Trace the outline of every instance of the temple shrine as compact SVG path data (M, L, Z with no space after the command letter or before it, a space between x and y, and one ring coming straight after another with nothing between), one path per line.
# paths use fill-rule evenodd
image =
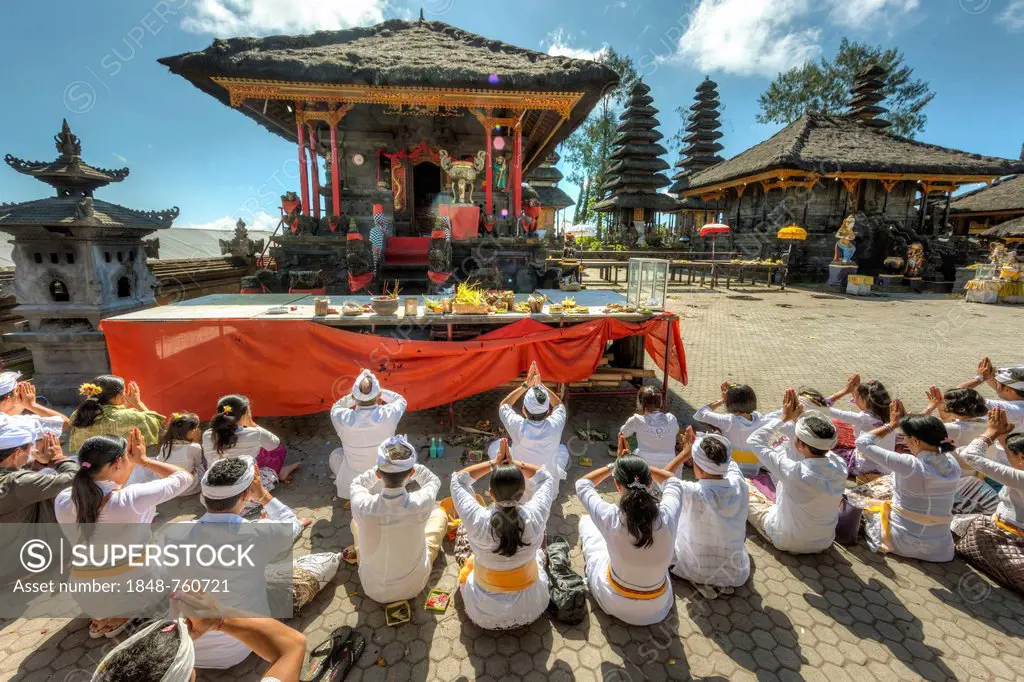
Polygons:
M177 208L161 211L139 211L94 198L95 191L111 183L123 181L129 174L128 168L109 170L88 165L81 157L81 142L64 120L61 131L54 138L59 157L51 162L22 160L9 154L3 159L14 170L51 186L56 194L38 200L0 204L0 231L13 235L12 259L18 272L12 283L18 305L15 310L25 321L4 340L27 347L32 353L35 385L52 400L72 405L78 398L78 386L100 373L111 371L100 320L155 305L157 280L148 265L142 238L170 226L179 213Z
M966 237L951 234L948 228L953 192L963 185L992 181L1023 169L1021 161L984 156L907 139L888 132L881 92L887 73L874 65L857 74L845 115L805 114L765 141L725 161L704 167L703 159L711 160L718 151L717 96L707 82L698 89L686 158L674 188L698 228L705 222L725 222L730 228L728 248L750 257L769 257L785 250L786 244L777 239L785 228L798 228L807 237L793 249L790 268L820 282L826 270L831 284L845 285L848 275L878 276L882 285L951 290L957 265L964 265L967 257Z
M393 278L442 284L475 276L524 291L544 281L544 248L534 234L567 199L545 189L524 199L524 178L535 168L537 173L556 148L587 116L603 91L617 82L615 71L595 62L543 54L465 32L442 22L423 20L391 20L374 26L296 36L216 40L207 50L160 59L172 72L296 145L300 187L282 197L282 230L271 238L271 251L281 272L279 282L269 276L261 284L266 290L300 289L350 293ZM430 253L442 233L451 257ZM447 273L434 270L450 261ZM478 247L487 240L485 256Z

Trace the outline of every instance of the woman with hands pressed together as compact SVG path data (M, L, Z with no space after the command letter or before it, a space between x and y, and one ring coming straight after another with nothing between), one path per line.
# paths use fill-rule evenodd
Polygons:
M962 465L976 470L1004 485L999 494L999 505L994 515L976 514L957 516L952 523L956 552L968 561L1000 583L1024 595L1024 434L1012 434L1015 425L1010 423L1004 410L996 408L989 411L986 432L953 454ZM1005 438L1005 453L1010 464L1004 464L990 460L984 454L994 442Z
M102 375L82 385L79 390L84 399L71 416L71 430L69 448L71 452L78 452L87 439L94 436L114 436L126 438L132 430L139 430L146 446L157 445L165 417L148 409L142 400L140 389L134 381L126 383L120 376Z
M625 455L606 467L600 468L576 481L576 492L588 514L580 518L579 531L586 567L586 577L590 591L603 610L629 624L649 625L663 621L673 606L673 594L669 586L668 568L672 563L681 507L682 483L667 470L652 468L642 459L634 455ZM613 478L620 497L618 504L603 501L596 487L609 477ZM669 469L677 470L690 455L684 451L669 463Z
M555 479L550 469L513 459L507 439L501 439L496 459L472 465L454 474L451 479L452 498L473 554L460 571L460 588L469 618L483 629L510 629L527 625L542 615L550 600L543 544L545 529L555 495ZM489 493L495 505L489 508L480 504L472 490L473 482L490 473Z
M79 469L72 481L71 487L61 492L55 499L56 518L69 540L74 544L84 537L101 546L103 537L119 544L129 544L135 540L143 544L149 543L149 527L158 505L179 495L193 483L193 476L179 467L147 456L145 439L139 429L133 429L126 440L118 436L95 436L84 441L79 449ZM118 594L131 594L125 586L131 580L146 574L146 570L125 565L72 569L72 581L88 582L99 581L118 583L122 588ZM98 618L94 617L89 629L92 637L112 637L121 632L128 622L122 617ZM125 603L118 610L118 600L100 592L95 602L79 597L84 609L99 614L110 609L124 611ZM144 467L157 478L153 481L126 486L134 467ZM105 524L116 524L106 533L101 530ZM136 603L131 609L138 611Z
M954 448L943 424L937 417L926 415L907 416L902 400L895 400L891 403L889 422L857 438L857 445L864 456L885 466L893 471L893 499L869 506L867 510L873 513L865 525L869 544L872 548L926 561L943 562L952 560L954 553L953 539L949 529L953 505L962 471L952 455ZM896 452L879 446L880 440L898 429L902 431L910 454Z

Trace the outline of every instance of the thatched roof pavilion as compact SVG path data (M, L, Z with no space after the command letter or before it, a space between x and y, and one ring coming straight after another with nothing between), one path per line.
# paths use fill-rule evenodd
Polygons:
M494 117L507 117L514 109L527 110L523 119L524 171L542 159L584 120L603 92L618 82L617 74L607 66L591 61L550 55L489 39L438 21L391 20L372 26L294 36L246 37L216 40L205 50L159 59L162 64L225 104L236 108L287 140L296 141L295 115L292 110L294 101L320 102L327 108L339 104L376 104L392 107L423 107L427 109L470 107L489 110ZM346 118L346 127L363 130L379 126L379 118L357 109Z

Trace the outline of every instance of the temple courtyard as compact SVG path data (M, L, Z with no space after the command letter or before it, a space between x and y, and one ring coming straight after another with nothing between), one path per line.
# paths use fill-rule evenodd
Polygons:
M519 631L490 634L469 623L456 596L445 614L427 611L415 602L412 623L388 628L382 606L364 598L355 568L343 564L336 579L290 623L306 633L310 649L341 624L356 626L367 638L367 649L350 680L568 680L618 682L671 679L805 679L838 682L849 679L1015 679L1024 667L1019 638L1024 634L1024 599L996 586L958 559L948 564L930 564L873 554L863 543L850 549L836 545L823 555L796 557L780 553L747 531L753 568L751 580L732 595L707 602L685 582L672 580L677 606L666 622L650 628L626 626L607 617L591 601L583 624L569 627L546 617ZM924 408L924 390L933 383L947 388L973 376L978 359L988 354L996 365L1020 361L1020 312L1010 307L965 304L959 297L898 295L854 299L823 291L748 287L731 290L670 289L670 307L681 316L690 379L688 387L672 383L672 411L684 421L701 405L716 398L724 378L752 384L763 412L779 406L784 388L808 384L827 394L839 389L849 373L880 379L913 410ZM351 543L350 513L336 503L327 465L328 453L339 444L326 414L290 419L260 419L256 419L282 437L292 457L304 462L293 483L273 491L302 516L316 519L297 544L297 552L340 550ZM85 682L111 642L89 639L86 619L0 621L0 679ZM549 521L549 536L562 535L575 544L581 508L571 482L587 471L575 458L585 452L597 467L610 461L608 445L578 437L576 429L602 430L610 438L633 410L630 398L572 398L564 440L575 457ZM447 409L407 414L400 428L422 445L444 430ZM471 427L484 418L496 423L500 393L492 392L457 405L458 423ZM457 569L447 541L430 586L452 591L457 585ZM264 664L252 655L240 668L220 674L200 672L199 680L258 680ZM201 514L197 498L162 505L158 522ZM456 469L458 449L450 446L441 460L422 460L443 476ZM579 546L572 551L575 570L583 572Z

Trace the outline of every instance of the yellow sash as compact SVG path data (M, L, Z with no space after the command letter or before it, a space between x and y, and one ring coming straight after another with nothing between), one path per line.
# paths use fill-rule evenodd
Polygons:
M993 514L993 521L997 528L1009 534L1011 534L1021 539L1024 539L1024 531L1016 526L1008 522L1001 519L998 514Z
M738 464L758 464L760 463L757 457L752 451L740 450L734 450L732 452L732 460Z
M864 511L880 514L881 520L882 536L881 540L882 548L886 551L892 551L892 543L890 522L891 514L894 509L902 516L921 525L948 525L952 520L952 516L934 516L913 512L894 506L891 500L883 501L875 501L864 507Z
M489 592L502 593L519 592L531 587L537 580L537 561L533 560L518 568L504 571L492 569L482 566L475 566L474 558L471 554L459 572L459 583L464 585L470 574L473 574L475 583Z
M667 586L667 581L664 581L658 588L648 591L641 591L626 587L619 583L614 577L609 563L607 571L607 578L610 586L620 595L630 599L639 600L651 600L659 598L666 592Z

